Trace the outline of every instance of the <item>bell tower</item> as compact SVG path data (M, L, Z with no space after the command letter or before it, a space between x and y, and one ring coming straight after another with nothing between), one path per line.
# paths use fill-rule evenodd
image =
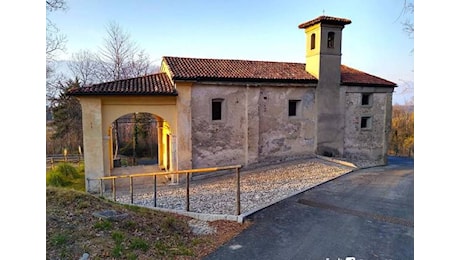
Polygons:
M341 60L342 30L344 26L351 23L351 20L341 18L326 16L320 16L312 20L301 24L297 28L305 30L306 38L306 71L314 76L318 79L318 84L316 90L316 111L317 115L316 130L316 153L320 155L339 157L343 156L344 128L344 109L343 98L340 91L341 73Z

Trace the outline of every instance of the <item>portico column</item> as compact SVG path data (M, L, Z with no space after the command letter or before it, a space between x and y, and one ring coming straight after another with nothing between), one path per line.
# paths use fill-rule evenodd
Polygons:
M97 178L104 177L104 145L107 142L103 140L103 136L106 134L102 129L101 99L97 98L85 98L80 100L82 109L82 119L84 152L85 171L86 187L86 191L93 193L99 192L99 181L93 180Z

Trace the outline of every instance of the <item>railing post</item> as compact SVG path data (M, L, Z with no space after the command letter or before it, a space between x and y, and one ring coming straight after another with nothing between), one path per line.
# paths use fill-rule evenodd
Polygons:
M158 206L157 205L157 175L154 175L153 177L154 183L153 187L153 191L154 195L153 193L154 207Z
M186 211L189 211L190 209L189 191L190 181L189 174L187 171L186 176Z
M236 169L236 215L240 215L241 210L240 197L240 174L238 166Z
M133 204L133 177L131 176L129 177L130 181L130 203Z
M100 195L102 198L103 194L103 179L100 179Z
M115 178L113 178L112 181L112 187L113 197L113 201L116 201L116 191Z

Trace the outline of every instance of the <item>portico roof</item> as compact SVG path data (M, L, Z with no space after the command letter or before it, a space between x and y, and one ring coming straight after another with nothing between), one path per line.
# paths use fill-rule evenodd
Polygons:
M177 96L178 94L171 80L166 73L157 73L139 77L138 77L101 83L72 89L68 93L68 95L82 96L95 95L142 95L165 96Z

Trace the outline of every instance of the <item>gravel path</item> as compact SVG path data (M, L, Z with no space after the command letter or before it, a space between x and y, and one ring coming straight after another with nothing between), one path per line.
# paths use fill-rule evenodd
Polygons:
M246 213L284 198L291 195L329 180L351 171L351 167L341 165L314 158L284 163L273 166L269 166L247 171L242 171L240 179L241 201L241 213ZM235 203L235 178L234 174L227 174L223 176L209 178L201 180L193 180L190 184L190 211L199 213L235 215L236 208ZM184 183L178 185L168 185L160 187L157 191L157 207L170 209L185 210L185 196L186 192ZM135 205L146 207L153 207L153 192L143 192L141 193L135 193L133 201ZM116 200L121 203L129 203L129 196L120 194Z

